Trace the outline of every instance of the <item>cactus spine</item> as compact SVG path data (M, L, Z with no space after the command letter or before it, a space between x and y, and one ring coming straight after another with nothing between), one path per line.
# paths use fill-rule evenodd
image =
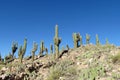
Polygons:
M24 46L22 47L21 45L18 52L19 60L20 58L20 63L22 63L22 60L25 54L27 46L27 39L24 39Z
M80 40L80 45L82 45L82 35L81 37L79 33L73 33L73 38L74 44L74 48L78 48L79 46L79 42Z
M90 39L90 35L86 34L86 44L89 44Z
M55 34L54 41L55 53L55 57L58 58L59 56L59 46L61 42L61 40L58 35L58 25L56 25L55 28Z
M34 61L35 52L36 52L38 47L37 43L34 42L33 44L33 48L31 52L32 52L32 61Z
M100 44L98 35L96 33L96 45L98 46Z
M45 51L44 41L41 41L40 46L40 54L39 52L40 56L43 56L43 52Z

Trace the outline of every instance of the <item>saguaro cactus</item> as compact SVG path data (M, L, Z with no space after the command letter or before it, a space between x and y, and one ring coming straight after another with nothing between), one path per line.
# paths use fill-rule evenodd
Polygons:
M12 57L14 57L14 54L18 48L18 43L17 42L13 42L12 45Z
M67 51L68 50L70 49L68 43L66 46Z
M96 33L96 45L98 46L100 44L98 35Z
M46 54L47 57L48 55L48 50L49 49L45 48Z
M108 39L106 37L106 45L110 44L109 43Z
M80 45L81 47L83 43L82 42L82 36L80 34Z
M54 45L50 44L50 53L53 54L53 46Z
M45 51L44 41L41 41L40 46L40 54L39 52L40 56L43 56L43 52Z
M86 34L86 44L89 44L90 39L90 35Z
M81 37L79 33L73 33L73 38L74 44L74 48L78 48L79 46L79 42L80 40L80 45L82 45L82 35Z
M20 58L20 63L22 63L22 60L25 54L27 46L27 39L24 39L24 46L22 47L21 45L18 52L19 60Z
M36 52L38 47L37 43L34 42L33 44L33 48L31 52L32 52L32 61L34 61L35 52Z
M55 57L58 58L59 56L59 46L61 42L61 38L59 38L58 33L58 25L56 25L55 28L55 33L54 40L55 52Z
M0 52L0 61L2 61L2 57Z

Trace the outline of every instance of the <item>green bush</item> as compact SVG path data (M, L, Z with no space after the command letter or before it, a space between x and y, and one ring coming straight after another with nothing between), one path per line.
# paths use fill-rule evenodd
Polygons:
M113 63L117 63L120 62L120 51L118 54L112 57L112 61Z
M72 61L64 60L66 61L61 61L61 62L56 64L56 65L51 67L50 70L47 80L57 80L61 77L65 77L66 78L67 77L74 76L78 73L77 72L76 68L72 65L74 63Z

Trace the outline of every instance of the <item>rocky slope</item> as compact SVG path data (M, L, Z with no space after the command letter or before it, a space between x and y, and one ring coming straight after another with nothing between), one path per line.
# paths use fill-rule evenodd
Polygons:
M63 50L62 49L60 58L56 60L54 58L54 54L44 55L46 56L41 57L37 55L36 54L35 59L32 63L32 58L30 57L25 58L24 57L22 65L19 61L19 59L15 59L15 60L5 65L3 64L0 65L0 80L120 80L120 48L113 45L100 45L98 46L90 44L89 45L78 47L80 48L65 50Z

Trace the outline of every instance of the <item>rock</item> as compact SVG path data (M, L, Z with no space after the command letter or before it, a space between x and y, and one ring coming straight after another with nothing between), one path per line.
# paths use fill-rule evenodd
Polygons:
M2 80L6 78L7 74L4 74L0 76L0 80Z
M26 76L28 75L25 73L20 73L20 77L19 75L20 79L24 79L25 75Z
M9 69L6 67L4 67L0 70L3 71L7 71Z
M80 65L82 63L78 62L77 61L77 65Z
M89 60L89 64L91 64L93 60L93 58L90 58Z
M0 70L0 75L2 75L6 72L2 70L1 72Z
M34 64L31 64L27 65L27 66L26 70L30 72L30 73L36 70L34 66L32 65Z
M9 75L11 74L7 75L9 74L4 74L0 76L0 80L15 80L14 76L15 78L15 75L13 74Z
M42 67L44 65L42 63L36 62L35 64L35 68L38 69Z
M55 65L55 62L51 61L53 62L49 62L42 67L44 68L48 68L52 66L53 65Z
M63 77L59 77L59 80L65 80L65 78Z

